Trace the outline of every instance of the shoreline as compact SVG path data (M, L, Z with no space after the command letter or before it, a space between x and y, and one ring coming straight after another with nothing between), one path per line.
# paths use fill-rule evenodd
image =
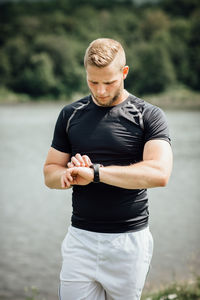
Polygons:
M135 95L139 98L143 99L148 102L159 107L164 110L200 110L200 92L192 91L185 88L177 87L173 87L166 91L159 94L145 95ZM29 96L25 94L16 94L10 91L0 89L0 106L27 105L65 105L72 102L85 96L84 94L74 93L74 95L68 99L64 96L58 99L55 99L51 97L43 97L34 99Z
M174 101L170 99L168 100L164 103L158 99L152 98L142 97L145 101L150 103L153 105L157 106L163 110L170 110L174 111L178 110L187 111L185 110L192 111L200 111L200 99L197 103L197 101L194 102L190 101L183 103L180 101ZM57 106L61 106L61 107L71 103L74 101L58 100L51 100L31 101L32 100L25 102L21 101L15 102L11 102L3 101L5 102L0 102L0 107L5 107L5 106L9 107L18 106L35 106L33 107L40 106L44 106L48 105Z

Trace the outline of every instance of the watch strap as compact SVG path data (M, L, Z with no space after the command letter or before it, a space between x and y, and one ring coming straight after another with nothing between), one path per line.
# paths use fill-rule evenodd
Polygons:
M100 181L99 172L99 168L103 165L99 164L93 164L89 167L92 168L94 171L94 175L93 182L95 183L99 183Z

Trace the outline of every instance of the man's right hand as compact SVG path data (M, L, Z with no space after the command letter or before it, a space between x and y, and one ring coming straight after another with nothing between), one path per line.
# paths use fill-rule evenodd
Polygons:
M67 164L68 169L64 171L62 175L61 176L61 187L64 188L68 188L74 185L86 185L90 183L93 179L93 175L91 171L90 167L92 163L90 159L87 155L82 155L78 153L76 155L71 157L71 161Z
M94 177L94 174L92 169L88 167L73 167L66 169L61 176L61 188L66 189L64 188L68 188L74 185L86 185L92 182Z
M92 163L90 159L87 155L80 155L78 152L76 155L71 157L71 160L72 161L68 162L67 166L68 168L77 167L89 167L93 164Z

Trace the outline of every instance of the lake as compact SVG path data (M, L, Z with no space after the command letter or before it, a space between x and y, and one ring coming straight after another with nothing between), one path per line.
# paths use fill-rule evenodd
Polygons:
M44 186L42 168L51 143L54 126L58 114L64 104L46 103L48 104L32 104L0 105L0 136L1 140L0 155L0 180L1 184L0 197L0 299L21 300L27 287L34 286L40 291L40 295L47 300L57 300L57 290L61 261L60 246L70 222L71 208L71 190L65 191L51 190ZM154 253L151 269L144 289L153 289L176 280L191 280L195 274L200 274L200 145L200 111L166 111L171 134L174 157L174 163L173 172L168 186L164 188L157 188L149 190L150 208L150 228L154 238Z

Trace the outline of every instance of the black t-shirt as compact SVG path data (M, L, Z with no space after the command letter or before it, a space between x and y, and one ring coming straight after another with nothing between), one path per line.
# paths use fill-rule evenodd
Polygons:
M130 165L142 161L144 145L148 141L154 139L161 139L170 142L168 128L165 116L161 109L146 102L130 94L128 98L123 102L115 106L109 107L102 107L95 104L90 95L71 104L65 106L60 113L56 124L52 143L52 147L60 151L74 155L79 152L82 155L88 155L93 163L99 163L105 166L112 165ZM72 216L72 225L79 228L91 231L100 232L116 233L138 230L147 226L149 213L148 210L148 201L146 189L125 189L102 183L91 183L85 186L74 186L72 196L73 213Z

